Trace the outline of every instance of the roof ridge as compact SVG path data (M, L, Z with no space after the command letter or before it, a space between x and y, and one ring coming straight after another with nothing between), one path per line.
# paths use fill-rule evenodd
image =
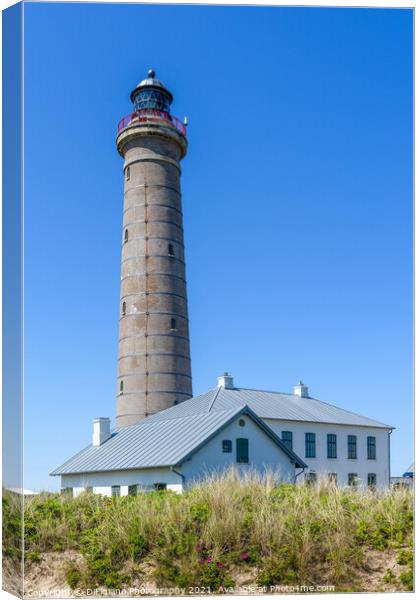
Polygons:
M222 388L223 387L219 386L216 391L216 392L213 397L209 405L207 412L210 412Z
M235 387L236 388L229 390L232 391L242 391L240 390L247 391L253 391L267 393L277 394L291 396L296 396L295 394L287 392L276 391L272 390L265 390L257 388L253 388Z

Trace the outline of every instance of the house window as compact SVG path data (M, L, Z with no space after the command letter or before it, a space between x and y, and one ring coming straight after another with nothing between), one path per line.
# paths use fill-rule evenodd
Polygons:
M126 243L128 242L128 238L129 234L128 233L128 229L125 229L124 238L124 242Z
M357 459L357 436L353 435L348 435L348 458L351 459Z
M313 485L315 484L317 480L317 476L315 472L308 472L310 473L305 473L305 481L306 485Z
M240 419L239 422L238 421L240 427L244 427L245 425L245 421L244 419Z
M73 488L71 487L64 487L66 488L62 488L61 491L62 494L65 495L72 497L73 495Z
M282 441L289 450L293 450L293 433L290 431L282 431L281 435L281 439Z
M130 167L129 165L126 169L126 180L130 180Z
M376 458L376 437L372 436L368 436L367 439L367 458L371 460L377 459Z
M305 433L305 457L310 458L315 458L316 456L316 438L315 433Z
M175 254L173 244L168 244L168 255L171 256L175 256Z
M171 331L176 331L177 327L176 319L174 318L172 318L170 323L170 327Z
M356 487L358 484L358 477L357 473L349 473L348 476L348 485Z
M230 440L223 440L222 443L222 452L225 453L232 453L232 441Z
M248 463L249 461L249 444L248 439L243 438L239 438L237 439L236 440L236 461L239 463Z
M111 488L111 493L112 497L119 497L121 494L120 486L118 485L113 485Z
M157 492L158 491L166 490L167 488L167 484L165 483L156 483L154 484L154 488Z
M122 379L120 382L120 393L123 393L124 389L124 383Z
M337 457L337 438L336 434L327 434L327 458L332 459L338 458Z
M131 496L136 496L138 492L138 485L136 484L132 485L129 485L128 488L128 495Z
M376 473L368 473L367 479L368 487L373 488L375 488L377 479L376 478Z
M126 304L125 300L122 304L122 315L125 316L126 314Z
M337 485L337 473L328 473L328 479L329 483L333 485Z
M89 486L87 488L86 486L84 491L87 493L93 493L93 487Z

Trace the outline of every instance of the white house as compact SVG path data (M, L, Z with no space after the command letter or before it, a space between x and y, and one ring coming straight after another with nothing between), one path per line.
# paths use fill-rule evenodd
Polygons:
M297 468L302 473L306 465L248 406L240 404L227 408L219 407L213 410L211 401L206 404L198 399L203 410L195 411L193 403L191 412L185 411L178 415L169 409L156 414L134 425L122 428L111 433L109 418L101 418L94 421L93 439L91 444L54 471L51 475L61 475L61 489L76 496L86 489L106 495L126 495L156 489L169 489L180 492L207 474L221 471L235 464L238 469L262 472L268 469L277 474L279 481L295 482Z
M322 476L332 479L340 486L352 485L385 488L389 486L390 474L389 437L393 427L310 397L306 386L299 384L293 394L236 388L232 377L226 374L219 378L217 388L157 413L132 426L121 428L111 433L109 418L95 419L92 444L77 454L51 474L61 476L62 489L77 495L85 489L108 495L124 495L152 489L170 489L181 491L210 472L221 471L234 464L241 470L253 469L261 473L267 469L278 472L279 480L311 482Z

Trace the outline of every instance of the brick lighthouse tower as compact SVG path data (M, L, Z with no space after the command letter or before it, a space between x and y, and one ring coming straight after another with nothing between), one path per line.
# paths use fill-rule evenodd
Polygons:
M124 199L122 241L119 344L116 427L120 427L134 424L147 416L183 401L192 396L190 354L180 181L180 160L185 156L187 148L186 127L170 113L172 95L150 70L146 78L138 84L131 94L134 111L119 122L116 142L119 154L124 158Z

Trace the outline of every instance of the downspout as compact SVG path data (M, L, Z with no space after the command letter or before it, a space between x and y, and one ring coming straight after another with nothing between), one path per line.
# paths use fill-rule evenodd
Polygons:
M173 472L177 475L180 476L182 483L182 491L184 491L185 485L185 477L182 473L178 471L172 466L171 465L170 470Z
M388 432L388 488L391 488L391 479L390 460L390 437L392 433L393 430L391 428Z
M301 468L303 469L302 470L296 474L295 473L294 480L295 485L297 482L297 478L304 473L304 472L306 468L306 466Z

